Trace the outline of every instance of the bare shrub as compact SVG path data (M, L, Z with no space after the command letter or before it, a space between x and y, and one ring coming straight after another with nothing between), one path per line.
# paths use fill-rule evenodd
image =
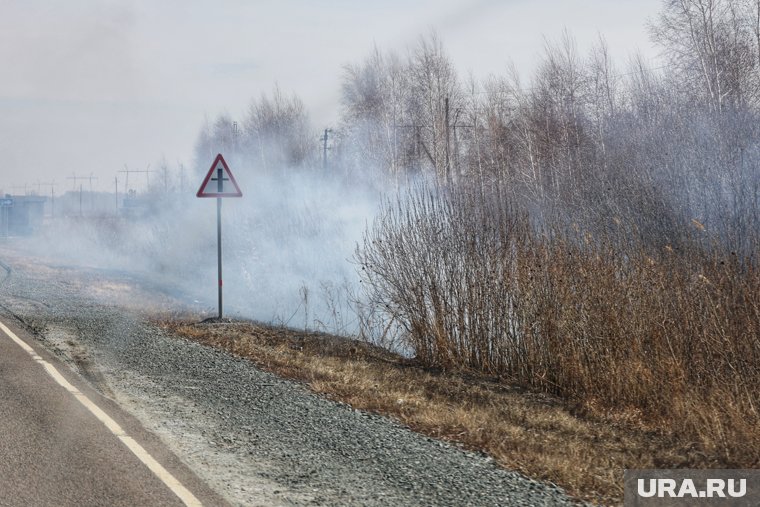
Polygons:
M357 252L363 278L373 300L381 302L386 313L406 328L406 344L420 362L432 367L473 369L503 376L526 386L561 395L592 410L620 410L638 414L642 423L668 429L698 442L704 452L720 457L721 463L756 464L760 443L755 429L760 422L757 387L760 377L760 276L754 263L716 245L705 249L702 223L684 224L683 240L677 247L652 245L627 238L632 225L617 217L603 232L534 226L526 214L509 207L492 192L484 195L463 186L454 191L421 185L385 205Z

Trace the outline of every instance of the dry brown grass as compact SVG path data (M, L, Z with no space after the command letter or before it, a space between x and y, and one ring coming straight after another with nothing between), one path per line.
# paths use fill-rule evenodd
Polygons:
M530 360L538 378L532 385L586 404L592 399L607 408L629 407L638 411L652 426L672 428L681 438L693 440L702 453L713 456L705 465L735 467L756 467L760 462L760 415L758 411L760 372L760 274L750 265L741 264L731 255L701 253L692 247L679 255L665 249L660 255L632 251L624 261L613 249L599 248L594 252L564 243L533 253L535 264L553 265L522 282L529 287L524 320L536 323L524 337L535 349L530 356L547 349L555 351L554 356ZM553 288L550 295L532 298L530 292L543 285Z
M406 332L406 347L425 365L449 369L465 368L503 377L518 385L557 396L599 417L632 413L644 426L687 445L699 460L687 460L692 467L753 468L760 465L760 282L757 258L735 254L699 222L687 221L681 233L665 237L643 231L625 216L592 230L567 226L558 218L539 229L526 215L513 211L497 196L474 194L467 189L438 192L423 189L385 206L357 253L368 293ZM760 251L760 234L743 239Z
M587 410L573 409L559 399L510 386L502 380L468 372L442 372L424 368L412 361L365 343L321 334L310 334L248 323L200 324L174 320L163 320L159 324L170 332L198 342L225 349L279 375L304 382L313 390L358 408L388 415L427 435L461 443L470 448L486 452L507 468L516 469L532 477L557 483L577 497L599 503L614 504L622 501L622 477L624 468L703 466L707 457L699 452L688 442L677 440L671 435L646 429L636 411L612 411L606 416L593 415Z

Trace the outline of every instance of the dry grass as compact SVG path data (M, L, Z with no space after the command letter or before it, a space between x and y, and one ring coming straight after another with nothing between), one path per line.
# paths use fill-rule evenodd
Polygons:
M756 258L735 254L697 221L683 224L683 232L666 237L640 232L636 224L623 216L593 230L565 227L559 218L539 229L525 216L505 206L499 196L480 195L465 188L447 192L415 191L384 208L357 254L369 293L406 332L406 345L424 365L450 369L465 368L505 378L517 385L556 396L599 417L630 413L645 426L690 448L698 460L687 460L692 467L753 468L760 465L760 294L760 273ZM760 247L760 235L745 236L745 243ZM665 461L671 466L680 466L679 461Z
M577 497L602 504L613 504L622 502L622 475L625 468L704 466L710 458L696 451L689 442L679 442L671 435L646 429L636 411L612 412L603 417L570 407L558 399L507 385L503 380L467 372L444 372L426 369L412 361L365 343L321 334L310 334L248 323L198 324L175 320L163 320L158 323L170 332L201 343L225 349L279 375L304 382L315 391L358 408L388 415L427 435L461 443L469 448L486 452L507 468L516 469L532 477L557 483Z

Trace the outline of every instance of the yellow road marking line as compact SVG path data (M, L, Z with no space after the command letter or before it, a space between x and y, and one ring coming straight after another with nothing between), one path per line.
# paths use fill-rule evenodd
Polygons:
M3 332L32 357L34 361L40 364L56 382L69 392L102 423L114 435L152 472L178 497L189 507L202 506L201 502L167 470L159 463L138 443L123 430L120 425L109 416L85 395L65 379L55 367L40 356L25 342L17 336L6 326L0 321L0 328Z

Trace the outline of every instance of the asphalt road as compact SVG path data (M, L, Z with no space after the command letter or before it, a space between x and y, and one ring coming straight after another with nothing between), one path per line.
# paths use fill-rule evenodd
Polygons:
M243 506L362 506L373 507L548 506L576 504L561 489L499 467L488 457L413 432L393 420L332 401L309 391L304 385L281 379L225 352L169 335L149 322L157 308L177 308L173 290L135 273L70 265L28 255L0 244L0 259L9 265L8 276L0 278L0 321L29 331L18 335L99 406L205 505L225 504L204 489L203 482L231 504ZM176 505L178 500L91 411L63 400L74 397L21 348L0 333L0 393L0 505Z
M153 436L140 427L139 423L85 384L55 357L43 350L22 330L8 322L8 332L0 327L0 461L0 506L96 506L219 505L224 503L184 466Z

